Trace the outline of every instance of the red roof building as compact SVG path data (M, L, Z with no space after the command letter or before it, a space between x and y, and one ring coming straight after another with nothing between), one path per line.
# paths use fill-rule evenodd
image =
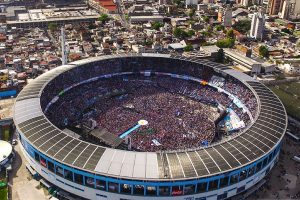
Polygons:
M89 2L90 6L91 6L96 9L103 13L110 13L108 14L116 13L117 11L117 7L115 3L114 4L113 0L89 0Z

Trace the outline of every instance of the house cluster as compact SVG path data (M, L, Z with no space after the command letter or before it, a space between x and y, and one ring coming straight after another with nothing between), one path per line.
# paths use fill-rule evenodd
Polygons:
M12 28L8 29L6 26L2 25L0 28L0 69L4 75L7 71L11 74L16 74L18 79L25 79L28 77L34 77L61 64L60 57L55 53L55 48L52 41L50 41L50 38L46 31L38 28L32 29L16 28Z
M244 6L245 2L233 1L227 5L225 1L203 0L121 0L117 1L109 0L88 0L86 6L58 7L38 9L29 9L25 6L6 7L1 14L6 16L6 25L4 22L2 27L7 27L0 37L0 51L5 58L3 62L7 66L14 62L23 64L14 64L38 73L43 70L47 70L60 64L61 50L61 32L60 27L64 27L65 41L68 62L90 57L110 54L134 52L139 53L161 53L182 54L186 56L195 56L199 58L215 59L219 50L224 48L224 55L228 64L240 66L242 70L257 73L272 73L279 64L297 66L297 58L299 54L299 40L293 33L300 29L299 23L294 22L270 16L260 1L255 1L253 5ZM49 24L50 20L57 26L50 30ZM261 47L267 48L267 54L262 54ZM99 20L99 17L105 13L109 15ZM8 23L12 21L18 22L18 26ZM292 72L299 72L296 70L286 70Z

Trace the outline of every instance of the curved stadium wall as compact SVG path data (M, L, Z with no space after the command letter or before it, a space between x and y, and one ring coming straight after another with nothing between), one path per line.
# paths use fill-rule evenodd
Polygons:
M230 69L226 66L203 60L155 54L133 54L131 55L123 55L107 56L78 61L55 69L40 76L22 90L16 101L14 112L14 119L26 159L30 164L43 178L66 191L87 199L224 199L246 191L263 179L275 164L279 154L281 141L287 127L287 118L285 110L279 99L265 86L248 76ZM61 91L74 86L83 81L110 74L109 77L128 71L135 72L147 72L152 73L157 71L179 75L186 78L205 78L207 72L211 72L236 79L249 88L254 94L258 103L257 113L252 124L244 130L244 132L229 140L214 144L206 148L191 149L186 151L138 152L114 149L92 144L79 140L68 135L53 125L45 116L43 112L50 100ZM62 79L66 82L61 88L53 87L53 83L58 79ZM54 94L50 97L45 96L45 91L50 91ZM91 72L82 74L82 69Z

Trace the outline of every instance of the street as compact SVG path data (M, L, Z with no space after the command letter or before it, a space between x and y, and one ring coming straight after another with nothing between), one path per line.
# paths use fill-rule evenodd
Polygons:
M39 182L36 180L32 179L32 178L29 173L25 166L26 162L26 160L20 148L20 144L18 144L14 146L15 152L15 158L12 166L12 170L9 174L9 181L10 193L9 198L13 200L45 200L47 199L44 193L43 189L37 189L37 186L39 186Z

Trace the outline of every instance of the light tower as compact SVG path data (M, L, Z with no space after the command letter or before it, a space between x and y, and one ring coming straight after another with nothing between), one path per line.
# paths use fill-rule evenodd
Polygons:
M61 47L62 53L61 51L62 55L62 65L68 64L67 63L67 55L65 43L65 33L63 25L61 28Z

